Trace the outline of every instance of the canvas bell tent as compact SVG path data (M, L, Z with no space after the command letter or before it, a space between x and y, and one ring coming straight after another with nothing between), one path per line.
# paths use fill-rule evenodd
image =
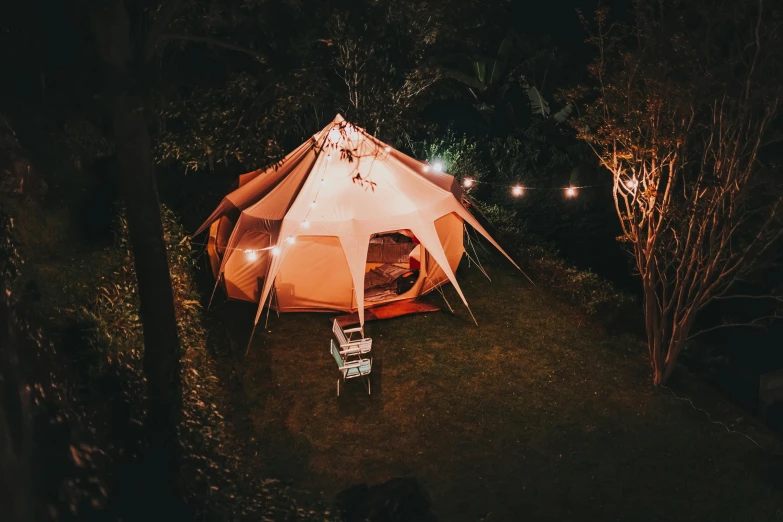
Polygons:
M503 251L462 204L462 191L455 179L388 146L337 116L334 121L274 166L240 176L236 189L229 193L196 233L209 229L208 252L215 276L229 298L258 302L257 322L265 303L279 311L357 311L363 325L365 307L416 297L450 281L467 306L454 274L465 251L463 244L464 222L472 226L497 248Z

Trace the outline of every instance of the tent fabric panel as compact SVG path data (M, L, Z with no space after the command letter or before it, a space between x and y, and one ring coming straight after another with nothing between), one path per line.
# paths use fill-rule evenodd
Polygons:
M290 171L288 175L263 198L245 209L243 213L253 217L274 220L282 220L286 215L306 181L310 178L313 171L318 168L317 155L316 150L312 149L307 152L307 159Z
M314 139L311 138L296 149L280 162L261 171L253 171L258 173L244 183L240 180L238 188L227 195L216 209L193 235L198 235L218 218L231 212L241 211L263 199L298 167L304 167L307 171L312 166L306 164L315 160L315 155L313 151ZM254 174L250 173L245 176Z
M227 259L223 269L226 291L229 297L252 301L256 301L260 295L259 281L266 276L270 254L270 250L262 250L270 245L271 235L266 232L255 230L250 230L245 232L242 238L237 244L235 253ZM258 250L249 254L241 251L245 249Z
M216 221L211 225L207 243L207 253L211 271L216 280L218 279L220 266L221 262L221 258L217 250L217 235L218 221Z
M364 325L364 288L366 271L367 257L369 246L370 235L366 235L358 233L348 235L344 235L339 238L352 279L352 284L356 307L358 310L360 324Z
M452 284L473 318L472 312L452 270L445 252L440 242L434 223L430 221L421 220L417 226L411 228L414 233L431 256L431 259L440 266Z
M437 219L434 223L437 234L447 258L450 268L455 273L465 251L463 243L463 222L461 218L454 213L450 213ZM437 263L430 263L427 272L427 277L428 283L424 286L435 286L449 280L447 276Z
M250 182L263 176L271 176L280 171L280 168L289 164L292 162L296 163L307 150L312 147L315 139L311 138L303 143L285 156L280 160L272 164L238 176L235 190L244 186ZM255 188L260 192L265 184L258 183Z
M228 261L237 254L244 254L237 251L241 249L266 248L270 246L276 239L277 235L276 233L280 226L279 222L257 219L242 214L234 227L226 247L225 253L222 258L219 274L223 274ZM261 233L265 233L271 236L268 240L258 236L256 236L263 239L261 243L256 244L244 240L245 235L250 232Z
M339 237L300 236L291 247L284 262L277 273L274 284L278 309L284 311L298 309L304 310L323 309L350 311L354 306L353 287L351 274Z

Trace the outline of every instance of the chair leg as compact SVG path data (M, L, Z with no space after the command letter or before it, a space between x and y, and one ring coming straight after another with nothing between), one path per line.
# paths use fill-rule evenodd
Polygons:
M337 397L339 397L340 393L339 379L337 379Z
M367 382L368 386L368 395L371 395L371 380L368 376Z

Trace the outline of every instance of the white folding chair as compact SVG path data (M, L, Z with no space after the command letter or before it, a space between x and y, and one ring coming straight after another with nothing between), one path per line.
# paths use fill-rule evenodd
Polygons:
M361 377L365 382L368 390L368 394L371 394L371 385L369 375L371 371L372 363L372 358L362 358L360 355L358 359L351 360L347 360L333 340L330 340L330 351L337 364L342 377L343 381L354 378ZM337 395L339 398L340 392L340 380L338 377L337 382Z
M363 355L369 353L372 348L372 338L363 338L351 339L351 335L358 332L363 336L363 328L342 329L336 318L333 322L333 331L338 343L340 353L345 356Z

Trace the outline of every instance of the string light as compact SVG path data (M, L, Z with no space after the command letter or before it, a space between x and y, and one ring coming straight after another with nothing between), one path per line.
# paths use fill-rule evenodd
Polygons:
M317 202L313 201L310 206L312 207L310 208L314 208L316 207L316 203Z
M290 244L296 243L295 242L295 238L294 236L290 236L285 240Z
M273 248L272 249L272 254L275 255L279 255L280 251L279 247L275 247Z
M464 178L463 183L463 187L468 188L472 187L474 183L474 180L471 178Z
M636 189L638 185L638 180L634 179L632 179L626 180L625 184L626 188L630 190L634 190Z
M444 170L444 166L443 162L439 161L436 161L433 165L434 170L438 172L442 172Z
M257 260L258 259L258 255L255 250L251 250L246 252L246 256L247 260L252 262Z
M568 187L565 191L567 197L571 198L576 196L577 194L577 190L576 188L571 186L572 187Z
M520 186L519 185L512 187L511 191L513 196L518 197L523 195L524 189Z
M391 147L390 146L386 146L385 148L385 152L387 152L387 153L391 151Z
M423 168L423 172L427 173L428 171L429 173L430 167L429 165L425 165Z
M304 228L309 228L310 224L308 220L307 222L306 220L301 222L301 227Z

